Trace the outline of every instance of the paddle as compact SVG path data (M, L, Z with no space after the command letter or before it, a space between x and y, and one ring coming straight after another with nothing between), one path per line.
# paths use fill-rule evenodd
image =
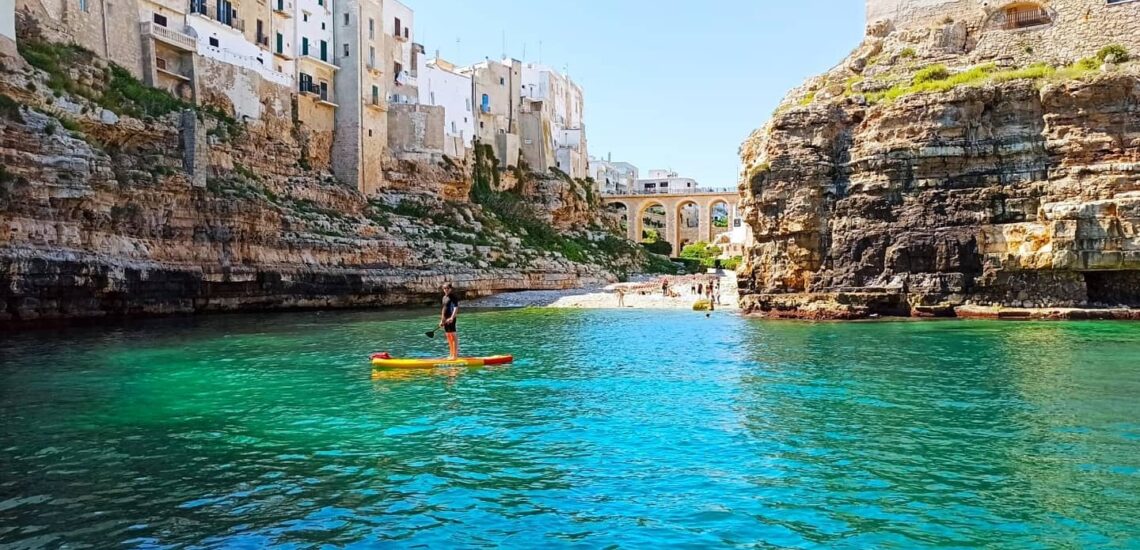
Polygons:
M439 327L436 327L436 328L432 330L425 333L425 336L429 338L434 338L436 333L439 329Z

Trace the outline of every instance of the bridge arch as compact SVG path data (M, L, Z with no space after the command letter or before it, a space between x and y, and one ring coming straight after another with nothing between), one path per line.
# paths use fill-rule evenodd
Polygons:
M707 211L709 220L708 229L705 239L711 243L721 234L732 231L732 219L734 207L727 199L718 197L710 200Z
M663 240L675 244L669 238L671 225L669 221L670 213L664 201L654 200L647 200L642 203L637 211L636 223L637 222L636 242L648 242L655 232L657 240Z
M701 240L711 242L718 234L732 229L733 218L737 215L740 197L734 190L728 189L712 190L694 190L683 193L602 194L602 200L614 213L625 213L627 238L634 242L644 242L647 229L654 229L663 241L669 242L675 255L680 253L680 245L686 238L694 242ZM684 226L689 220L681 214L691 210L694 203L698 212L697 232L695 236L684 237L686 230L691 234L691 229ZM713 227L714 214L723 218L727 209L727 227Z
M677 202L675 210L675 236L673 241L677 254L688 244L692 244L702 239L700 230L703 225L704 218L701 205L694 199L682 199Z

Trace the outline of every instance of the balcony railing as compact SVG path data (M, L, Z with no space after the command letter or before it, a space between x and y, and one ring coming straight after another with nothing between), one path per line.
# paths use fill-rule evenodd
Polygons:
M282 0L273 0L271 5L274 12L285 17L293 17L293 3Z
M192 37L184 33L162 26L150 21L141 22L141 33L145 36L150 36L178 48L191 52L196 49L196 40Z
M1044 8L1037 6L1030 7L1018 7L1009 9L1004 12L1004 21L1003 28L1006 30L1012 30L1048 24L1052 22L1048 13Z

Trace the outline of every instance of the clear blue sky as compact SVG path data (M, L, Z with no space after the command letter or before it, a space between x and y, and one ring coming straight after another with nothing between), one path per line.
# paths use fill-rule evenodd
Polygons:
M860 0L823 0L812 2L768 0L714 0L690 2L671 0L402 0L415 11L416 41L423 44L430 56L437 48L444 58L463 65L501 56L505 31L507 56L538 62L541 41L541 62L557 69L568 68L571 77L584 88L589 153L632 162L644 173L650 168L670 168L707 186L735 186L738 175L738 145L752 130L765 122L786 92L809 77L828 70L859 44L864 26L864 3Z

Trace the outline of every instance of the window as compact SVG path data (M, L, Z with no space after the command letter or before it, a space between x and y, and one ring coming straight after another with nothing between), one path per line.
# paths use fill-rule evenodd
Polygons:
M321 40L320 45L320 60L327 62L328 60L328 44L326 40Z
M375 48L371 46L369 48L369 59L368 63L370 68L376 67L375 56Z
M89 9L88 0L79 0L79 7L82 11L87 12L89 12Z
M471 110L471 100L470 98L466 98L465 101L466 107L466 109L469 113Z
M348 43L344 43L346 44L343 44L343 56L345 57L349 57L350 55L350 46Z
M284 53L284 49L283 34L279 32L276 35L276 49L277 53Z
M486 113L490 113L490 105L489 96L486 94L482 94L481 101L481 108L482 112Z
M325 6L325 0L318 0L318 5L323 6L321 7Z
M321 28L322 30L326 30L326 23L324 22L321 23Z
M500 77L499 81L500 83L500 85L505 85L505 79L504 77Z
M370 18L369 21L369 39L374 41L375 37L375 30L374 19Z
M457 132L457 126L455 121L452 121L451 124L451 130L452 134L458 133Z
M206 15L206 0L191 0L190 5L190 13L196 13L202 15ZM86 5L87 0L80 0L82 5ZM86 11L86 8L83 9Z
M303 22L308 22L309 16L310 15L306 12L307 13L303 13Z
M158 14L159 13L154 13L152 18L154 23L160 26L165 27L167 26L167 20L166 16Z
M435 105L435 96L434 92L430 92L430 101L431 105Z
M227 0L216 0L215 20L224 24L232 26L232 22L234 15L231 3Z
M379 90L378 86L374 85L371 88L371 100L373 105L379 105Z
M327 81L321 80L319 87L319 96L322 101L328 101L328 85Z
M219 41L216 37L210 37L208 40L209 45L212 47L218 48L220 46Z
M402 64L398 62L394 62L394 72L395 78L399 78L402 71Z
M404 29L404 37L406 38L410 38L410 28L406 27Z
M304 73L299 74L299 90L303 93L312 91L313 87L312 80L312 76Z
M373 132L370 128L368 131L368 136L372 138Z
M347 13L345 13L344 16L344 25L349 25L350 21L350 15Z
M481 129L484 128L484 124L481 120L479 124Z
M301 55L305 56L309 55L309 39L303 36L302 41Z
M401 35L401 21L399 18L395 18L394 21L394 35L398 37Z

